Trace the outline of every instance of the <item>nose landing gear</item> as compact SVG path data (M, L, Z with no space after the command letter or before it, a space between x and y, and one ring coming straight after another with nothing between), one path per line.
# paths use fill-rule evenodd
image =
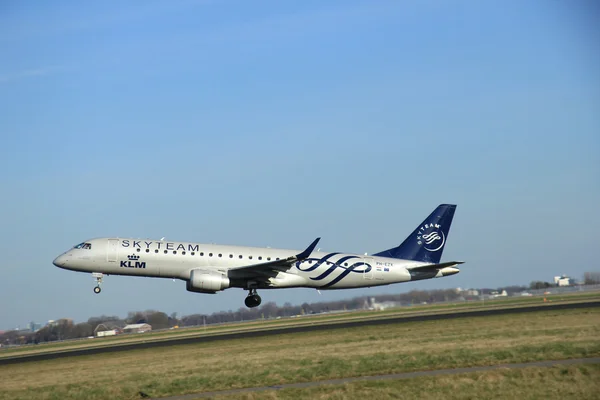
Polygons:
M245 305L249 308L253 308L259 306L261 303L261 298L257 293L256 289L249 289L249 291L248 295L245 300Z
M92 273L92 276L96 279L97 285L93 290L95 294L99 294L101 291L101 286L103 278L103 274L101 273Z

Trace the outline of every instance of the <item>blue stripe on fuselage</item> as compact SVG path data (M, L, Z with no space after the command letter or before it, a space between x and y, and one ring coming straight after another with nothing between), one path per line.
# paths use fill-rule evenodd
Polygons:
M348 267L344 267L342 264L346 261L352 259L359 258L358 256L353 255L349 256L344 256L335 262L326 270L317 277L311 277L310 279L314 281L319 281L326 278L339 268L343 270L339 275L330 282L320 287L326 288L336 284L352 272L359 273L365 273L371 271L372 267L368 264L363 262L357 262ZM319 259L313 258L308 260L313 260L318 262L306 269L302 269L300 261L296 263L296 267L303 272L310 272L315 270L332 257L342 253L330 253ZM364 265L366 267L358 271L356 268Z

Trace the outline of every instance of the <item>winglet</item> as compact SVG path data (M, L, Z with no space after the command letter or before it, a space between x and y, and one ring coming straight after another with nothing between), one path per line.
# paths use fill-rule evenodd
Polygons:
M309 257L318 243L320 239L320 237L313 241L311 245L310 245L302 252L296 255L296 259L299 260L303 260Z

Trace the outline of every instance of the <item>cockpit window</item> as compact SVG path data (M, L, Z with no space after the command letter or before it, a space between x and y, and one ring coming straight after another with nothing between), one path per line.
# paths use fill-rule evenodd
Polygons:
M91 249L91 243L87 243L83 242L85 243L81 243L73 247L76 249Z

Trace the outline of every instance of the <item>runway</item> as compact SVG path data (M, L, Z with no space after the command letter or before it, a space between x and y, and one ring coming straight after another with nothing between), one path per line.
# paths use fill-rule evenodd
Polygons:
M300 333L336 329L342 329L366 326L442 320L470 317L479 317L545 311L591 308L600 306L600 301L530 306L515 308L508 308L474 311L464 311L449 313L407 316L400 315L386 318L351 321L314 323L310 325L290 326L259 330L252 330L240 332L225 332L212 335L164 339L131 343L118 344L107 346L77 349L1 358L0 365L7 365L28 362L50 360L67 357L85 356L121 351L156 348L160 347L203 343L236 339L241 339L293 333Z
M294 388L299 389L303 389L323 385L337 385L362 381L372 381L385 380L406 379L420 377L431 377L440 375L457 374L480 372L503 369L514 369L532 367L551 367L557 365L595 364L600 363L600 357L591 358L560 360L551 360L527 363L507 364L502 364L490 366L435 370L410 372L394 374L371 376L337 379L270 386L237 389L191 394L161 398L163 400L190 400L202 398L209 398L214 396L237 395L246 393L288 389Z

